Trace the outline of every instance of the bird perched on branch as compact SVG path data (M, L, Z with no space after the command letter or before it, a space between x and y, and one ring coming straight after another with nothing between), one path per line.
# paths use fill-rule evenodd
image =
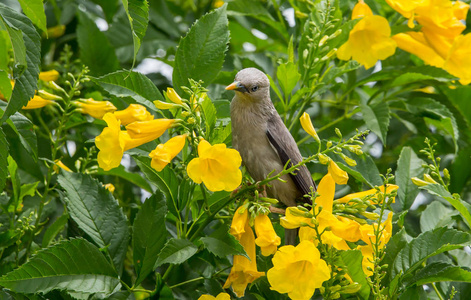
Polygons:
M231 103L232 146L239 151L243 162L247 170L254 180L260 181L266 178L275 169L274 175L282 171L288 162L288 166L297 164L302 161L302 157L295 141L276 110L270 98L270 84L266 74L255 68L247 68L238 72L233 83L226 87L226 90L235 90L235 95ZM296 206L296 200L308 202L308 198L302 196L311 192L311 188L315 189L315 184L307 167L303 165L297 169L294 174L286 174L281 177L284 182L277 180L271 181L267 189L268 196L277 199L288 206ZM296 237L296 229L285 231L285 244L294 244Z

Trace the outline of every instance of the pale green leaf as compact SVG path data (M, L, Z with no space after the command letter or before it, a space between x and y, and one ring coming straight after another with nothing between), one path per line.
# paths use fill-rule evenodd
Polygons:
M46 33L47 31L47 25L45 12L43 2L43 0L19 0L21 7L23 11L26 15L33 23L35 25L44 32Z
M121 272L127 248L129 237L129 231L126 218L118 203L107 189L100 183L89 175L77 173L66 172L62 172L57 179L59 183L65 191L63 199L66 203L70 215L80 228L101 248L106 248L112 259L114 266L119 273Z
M9 150L8 143L6 139L5 135L1 127L0 128L0 190L3 190L8 173L7 164L8 166L8 156Z
M351 250L347 251L343 251L340 253L339 262L340 265L345 265L346 267L347 274L351 277L353 281L359 283L361 287L357 294L360 299L369 299L370 289L365 275L362 268L362 253L358 250Z
M209 97L207 97L201 102L201 107L205 116L205 121L207 133L207 139L209 139L216 123L217 115L217 111L213 103Z
M422 213L420 217L420 227L422 232L432 230L436 228L443 227L448 227L454 223L456 223L452 217L457 215L460 213L445 206L438 201L434 201L428 205Z
M292 91L296 85L301 76L298 72L296 64L292 62L288 62L278 66L277 73L277 78L285 96L286 97L291 94Z
M222 68L229 38L228 21L226 13L227 4L205 15L195 22L185 37L181 39L175 55L175 62L173 76L173 84L175 88L180 94L181 90L180 86L189 86L188 77L197 81L202 80L206 86L214 80Z
M10 80L6 71L2 70L0 70L0 94L3 95L3 98L8 100L9 99L10 99L12 92L12 88ZM1 56L1 52L0 54Z
M127 14L131 28L133 40L133 48L134 52L133 67L135 62L137 54L141 45L141 42L146 32L148 22L149 14L149 9L148 5L147 0L122 0L123 5Z
M390 111L387 102L379 103L372 105L370 105L363 103L360 104L361 111L363 115L363 119L370 130L378 136L384 145L386 144L386 138L389 125L390 117Z
M444 281L465 282L471 283L471 272L464 269L458 266L452 265L442 262L436 262L426 266L418 272L411 282L417 285L421 285Z
M63 241L49 248L41 250L25 264L0 278L0 285L16 292L23 293L46 293L55 289L75 292L98 293L104 296L110 295L114 291L119 289L121 285L118 276L101 252L94 245L83 239L75 239L68 241Z

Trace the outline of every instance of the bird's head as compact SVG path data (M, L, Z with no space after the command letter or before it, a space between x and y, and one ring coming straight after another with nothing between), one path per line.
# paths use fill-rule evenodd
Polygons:
M264 73L259 70L255 68L247 68L238 72L235 77L235 81L233 83L226 87L226 90L233 90L241 97L245 99L249 100L253 102L263 101L266 99L270 99L269 94L270 83L267 77Z

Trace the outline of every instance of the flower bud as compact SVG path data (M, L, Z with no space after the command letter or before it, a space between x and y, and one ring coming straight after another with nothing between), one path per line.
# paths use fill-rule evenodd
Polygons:
M58 95L52 94L44 90L38 90L37 94L43 98L43 99L52 100L62 101L64 99Z
M326 43L329 38L329 37L330 36L326 35L324 36L323 36L319 43L319 47L321 47Z
M414 184L419 187L429 185L430 183L420 179L416 177L412 177L411 179Z
M164 102L159 100L155 100L154 102L153 100L154 105L159 109L164 110L168 109L177 108L181 107L181 105L173 103Z
M180 104L181 105L183 103L181 98L176 92L173 88L167 88L167 90L166 94L169 100L176 104Z
M358 292L361 288L361 284L355 282L346 286L343 286L340 292L340 293L345 294L353 294Z
M308 115L305 111L300 118L300 120L301 124L304 130L310 135L318 142L320 142L320 140L314 127L311 121L309 114Z
M438 182L437 182L428 174L424 174L424 180L429 183L434 184L438 184Z
M342 158L349 166L353 166L352 167L357 165L356 161L351 158L348 157L344 155L343 154Z
M324 165L326 165L330 162L330 158L327 156L321 153L319 153L318 156L319 162Z
M308 15L307 14L297 10L296 9L295 14L296 18L303 19L308 17Z

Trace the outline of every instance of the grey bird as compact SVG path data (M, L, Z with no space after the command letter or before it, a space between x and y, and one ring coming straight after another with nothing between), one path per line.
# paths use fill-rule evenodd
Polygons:
M226 90L235 90L235 95L231 103L232 146L239 151L246 169L253 179L257 181L263 180L273 171L277 174L282 171L286 163L296 164L301 161L302 157L295 141L276 110L270 98L270 84L266 74L255 68L247 68L238 72L233 83L226 87ZM287 206L296 206L296 200L308 203L309 199L303 196L311 192L311 188L316 189L315 184L307 167L303 165L293 174L288 174L281 177L285 182L277 180L272 181L266 190L269 197L275 198ZM297 230L285 230L285 244L295 244Z

